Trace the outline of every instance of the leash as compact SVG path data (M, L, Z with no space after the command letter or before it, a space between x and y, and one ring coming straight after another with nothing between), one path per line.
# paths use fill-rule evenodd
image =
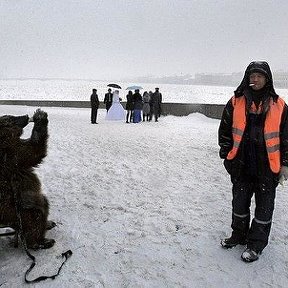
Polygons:
M36 264L36 260L34 256L27 250L25 249L26 252L32 261L32 263L29 268L25 273L25 282L28 283L36 283L47 279L51 279L53 280L59 275L61 270L63 266L71 255L72 255L72 251L71 250L67 250L67 251L61 254L62 258L65 257L65 258L61 265L58 269L57 273L53 275L49 276L41 276L32 280L28 280L27 277Z
M41 276L36 278L32 280L28 280L27 277L28 275L36 265L36 258L29 252L24 234L23 235L22 219L20 211L21 210L20 199L21 199L18 194L17 185L17 179L15 174L13 174L11 178L11 185L13 193L16 212L16 217L17 215L19 233L20 239L25 251L28 256L32 261L31 265L25 273L25 282L28 283L36 283L47 279L51 279L53 280L59 275L61 270L63 266L66 262L71 256L73 254L71 250L68 250L60 255L63 257L65 258L63 261L56 274L49 276Z

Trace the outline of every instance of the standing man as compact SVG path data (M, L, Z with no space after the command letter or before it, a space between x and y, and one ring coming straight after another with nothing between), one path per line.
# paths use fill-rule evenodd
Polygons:
M155 91L152 95L151 100L152 112L150 114L150 121L152 120L152 116L154 113L155 121L156 122L158 122L158 118L161 112L161 109L162 95L159 91L159 88L155 88Z
M90 97L91 109L91 123L94 124L99 124L96 122L97 118L97 114L99 106L99 99L97 94L97 90L96 89L92 89L92 93Z
M274 207L275 194L277 185L288 179L288 129L287 106L283 99L276 94L273 85L272 73L267 62L251 62L245 72L243 80L224 109L219 129L219 136L220 156L224 161L224 166L231 177L233 198L232 203L232 236L221 241L222 248L231 248L239 244L248 246L241 256L242 260L246 262L252 262L258 259L262 251L267 245L271 227ZM254 217L250 226L250 208L252 195L255 194L255 210Z
M160 117L162 112L162 93L159 92L159 88L154 88L157 89L158 89L159 97L159 110L158 117Z
M105 94L104 100L104 104L106 104L106 107L107 113L110 108L112 104L113 98L113 93L112 95L111 90L109 87L108 91L109 92Z

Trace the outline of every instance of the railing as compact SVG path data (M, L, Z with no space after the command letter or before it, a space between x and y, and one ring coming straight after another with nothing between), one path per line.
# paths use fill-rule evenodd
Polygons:
M175 103L162 103L162 115L186 116L192 113L196 113L197 112L203 114L208 117L218 119L220 119L225 105L215 104L197 104ZM59 107L82 108L90 108L90 101L64 101L34 100L0 100L0 105L21 105L25 106L46 107ZM99 109L104 109L105 107L104 103L100 102ZM125 105L126 107L126 102L121 102L121 103L125 109Z

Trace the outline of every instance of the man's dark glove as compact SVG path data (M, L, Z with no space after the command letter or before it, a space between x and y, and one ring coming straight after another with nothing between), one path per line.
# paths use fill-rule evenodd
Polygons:
M285 182L288 178L288 167L286 166L282 166L279 174L279 180L278 182L282 185L284 185L284 180Z

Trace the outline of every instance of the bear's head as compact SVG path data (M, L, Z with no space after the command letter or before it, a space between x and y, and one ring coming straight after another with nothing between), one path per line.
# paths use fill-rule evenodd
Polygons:
M29 115L19 116L5 115L0 117L0 147L1 149L6 148L13 144L19 139L23 132L23 128L29 123Z

